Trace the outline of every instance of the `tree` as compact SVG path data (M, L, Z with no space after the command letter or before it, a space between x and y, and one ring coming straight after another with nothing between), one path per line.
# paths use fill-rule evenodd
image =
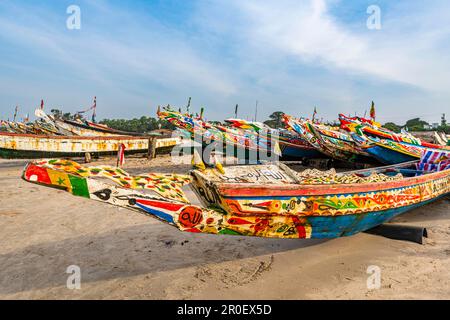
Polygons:
M51 109L51 111L50 111L52 115L56 118L62 118L62 111L58 109Z
M104 119L99 123L106 125L111 128L123 131L131 132L144 133L159 129L161 124L161 129L165 129L174 130L175 126L170 123L170 122L149 117L142 116L142 117L138 119L136 118L128 120L129 119Z
M64 113L59 109L51 109L50 111L54 118L68 120L74 120L76 119L76 115L72 115L70 112Z
M283 122L283 118L284 112L278 111L276 111L269 116L270 120L265 121L264 124L265 124L272 128L276 129L280 128L284 128Z
M408 129L410 131L423 131L427 128L425 127L430 125L425 121L421 120L420 119L420 118L415 118L407 121L405 125Z
M398 125L392 122L389 122L385 124L384 123L383 127L392 131L398 133L401 131L401 127Z

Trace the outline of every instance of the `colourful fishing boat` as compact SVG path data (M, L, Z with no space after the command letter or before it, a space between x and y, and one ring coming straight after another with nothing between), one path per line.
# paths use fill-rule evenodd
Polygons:
M434 132L434 140L436 143L437 144L443 146L450 146L450 142L449 138L450 136L447 136L445 133L441 132Z
M120 145L124 144L126 153L133 153L146 152L149 147L149 137L110 136L92 137L56 136L25 134L20 134L5 132L0 132L0 158L14 159L15 158L26 158L30 159L35 158L70 157L84 156L87 153L99 155L116 154ZM158 139L156 143L156 148L169 148L175 146L181 142L180 138L171 138L167 139Z
M324 172L308 170L298 173L281 164L224 167L221 171L215 169L195 170L188 176L160 174L144 174L133 177L120 169L108 167L84 167L74 162L66 160L41 161L28 164L22 176L27 181L66 190L72 194L151 215L186 232L301 239L308 238L333 238L352 235L379 225L406 211L425 205L450 193L450 164L443 166L446 160L440 157L429 163L425 161L344 173L337 173L332 170ZM194 205L181 188L189 183L202 202L202 206ZM104 181L109 178L110 184Z
M74 135L79 136L143 136L143 134L134 132L127 132L110 128L108 126L97 124L87 121L86 122L80 121L76 121L61 119L54 119L56 125L69 131Z
M362 163L373 162L369 154L356 143L348 134L344 133L325 125L314 123L312 121L305 119L297 119L291 116L285 115L284 117L284 121L287 127L301 135L309 144L328 157L342 161Z
M253 131L263 134L266 132L270 132L272 136L278 139L281 152L283 158L288 159L322 158L324 155L316 149L298 134L292 131L285 129L273 129L262 123L249 121L240 119L226 119L225 122L236 128Z
M107 126L106 125L96 124L92 122L86 121L80 119L76 120L69 120L60 118L56 118L51 115L47 115L42 109L35 109L35 116L41 120L34 123L38 125L43 124L52 128L53 128L52 133L59 135L67 135L92 137L99 136L142 136L143 134L131 132L127 132L114 129Z
M400 133L396 133L390 130L383 127L378 123L372 120L362 118L358 117L348 117L342 114L339 114L339 119L341 123L341 128L345 130L376 139L381 139L395 141L393 142L405 143L409 145L416 145L427 148L436 149L445 149L445 146L440 145L427 142L420 139L407 132Z
M176 111L170 110L162 110L158 108L157 114L159 118L168 121L187 134L190 138L201 146L201 150L198 150L206 164L211 164L211 154L218 152L227 157L235 157L243 161L248 161L251 163L255 163L261 160L273 160L281 155L281 153L278 142L275 138L270 137L270 134L264 136L248 132L243 132L221 126L216 126L206 122L199 118L195 118L189 115L184 115Z

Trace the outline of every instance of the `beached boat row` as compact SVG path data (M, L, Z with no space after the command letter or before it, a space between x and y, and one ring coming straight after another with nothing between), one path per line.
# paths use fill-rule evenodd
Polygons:
M204 148L200 152L204 162L210 164L210 154L218 153L238 158L249 163L257 163L262 160L271 161L279 158L299 160L328 157L342 161L365 164L395 164L419 159L424 150L450 150L446 134L435 133L438 144L428 143L407 133L398 134L384 128L375 120L339 115L340 126L334 127L316 121L284 115L283 119L285 128L273 129L261 123L235 119L225 119L225 125L209 123L198 117L172 110L158 108L157 114L159 118L171 122L190 139L194 140ZM2 121L0 136L0 157L42 157L77 156L83 153L106 153L117 152L118 146L125 144L127 152L140 152L148 148L148 139L139 134L120 131L98 124L84 120L75 121L59 119L47 114L41 109L37 109L35 113L38 119L34 123L26 123ZM173 139L162 143L179 144Z
M343 161L366 164L371 163L394 164L416 160L420 159L422 152L429 150L450 150L450 146L446 145L448 141L438 144L433 144L422 140L407 133L395 133L383 127L374 121L369 119L339 115L340 126L335 127L307 119L299 119L286 114L283 119L286 129L272 129L260 123L246 121L239 119L226 119L227 126L208 123L202 119L171 110L158 110L158 117L168 121L187 133L188 137L199 142L205 147L215 144L220 146L223 151L230 149L243 150L240 155L258 154L252 158L266 160L262 155L275 154L287 158L300 159L326 157ZM236 155L236 153L227 153L227 155ZM440 135L442 140L445 135Z
M13 159L21 158L23 159L65 157L74 157L85 156L86 153L98 155L112 155L117 154L120 146L124 145L126 153L140 153L148 151L151 139L147 137L117 136L99 136L95 137L81 136L76 137L68 136L54 136L23 134L8 133L0 133L0 158ZM181 143L181 138L164 138L156 139L156 149L169 148Z
M214 157L214 165L208 166L204 156L199 159L193 154L194 169L187 175L149 173L132 176L120 168L105 166L87 167L70 160L53 159L30 162L22 174L26 181L65 190L75 195L150 215L187 232L253 236L275 238L333 238L352 235L379 225L406 211L422 206L450 194L450 150L447 146L428 143L406 133L397 134L382 127L373 120L340 116L340 126L331 126L306 119L300 119L284 115L285 129L272 129L258 123L252 123L237 119L228 119L225 125L208 123L201 118L167 109L158 110L158 117L172 123L204 149L214 149L225 154L250 159L252 153L256 153L255 164L224 166ZM120 140L130 149L146 149L144 137L60 137L58 142L47 141L45 136L27 136L22 139L12 133L4 133L16 143L5 148L40 150L58 149L62 152L82 152L91 147L76 147L96 141L102 150L116 150L110 139ZM344 161L370 163L378 161L389 165L347 172L325 171L309 168L298 173L275 159L262 157L263 154L286 156L302 159L310 157L327 157ZM188 193L183 189L188 186L195 192Z
M127 154L147 152L154 138L156 149L169 149L181 143L181 137L162 137L157 139L153 136L147 136L137 133L120 131L109 127L84 120L71 120L59 119L47 114L41 109L37 109L35 114L39 120L26 124L18 122L2 121L0 135L0 158L12 159L17 158L44 158L85 156L86 154L101 155L117 154L118 150L122 146Z

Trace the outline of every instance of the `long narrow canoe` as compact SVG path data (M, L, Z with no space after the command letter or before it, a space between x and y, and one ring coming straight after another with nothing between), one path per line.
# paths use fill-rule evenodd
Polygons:
M319 172L311 170L298 173L280 164L225 167L224 172L213 169L192 172L191 176L144 174L134 177L120 169L105 167L84 167L74 162L65 160L50 160L31 163L24 169L23 178L27 181L65 190L75 195L148 214L187 232L284 238L333 238L352 235L379 225L406 211L425 205L450 193L450 168L436 173L417 170L414 163L339 174L333 171ZM193 205L181 188L191 181L191 186L203 202L203 206ZM111 183L106 183L104 178L109 179Z
M269 131L272 135L277 137L282 155L283 158L301 159L306 158L322 158L324 155L316 149L298 134L293 131L290 131L286 129L273 129L262 123L249 121L241 119L226 119L225 122L235 128L243 130L253 131L259 133L263 133Z
M110 136L92 137L56 136L21 134L0 132L0 158L25 158L29 159L36 158L69 157L82 156L87 153L102 154L113 154L117 152L121 144L125 145L127 153L132 153L145 152L149 146L149 137ZM178 138L170 138L168 139L157 139L157 148L174 146L182 141Z
M402 143L409 145L415 145L420 146L425 148L436 149L449 149L444 145L434 144L422 140L408 133L396 133L390 130L380 126L374 122L370 120L357 117L351 118L344 115L340 113L339 118L342 128L348 131L354 132L360 135L365 135L377 139L382 139Z
M317 150L329 157L339 160L350 162L371 162L369 154L359 147L351 137L345 133L334 130L324 125L317 125L308 120L302 119L297 119L288 115L284 115L284 121L287 127L297 133L303 138L312 146Z
M430 148L415 144L411 144L404 142L395 141L387 139L382 139L370 137L363 134L362 135L352 134L352 138L368 153L382 163L387 164L397 164L410 161L419 160L425 152L429 151L440 152L450 152L450 149L436 148Z
M33 124L36 126L45 125L50 127L54 129L54 133L58 135L75 136L143 136L143 134L131 132L126 132L107 127L106 125L96 124L88 121L82 122L81 120L75 121L64 119L56 118L52 115L48 115L41 109L35 109L35 116L41 119Z
M84 136L143 136L143 134L132 132L127 132L110 128L104 125L92 123L93 122L80 123L75 121L67 120L62 120L56 119L55 123L59 126L74 133L75 135Z
M281 153L277 139L265 136L259 136L253 133L245 133L232 129L223 127L219 128L200 119L196 119L190 116L184 115L176 111L168 110L161 110L158 108L157 114L159 118L168 121L184 132L194 141L202 146L199 152L202 156L204 163L211 164L210 155L213 153L221 153L227 157L235 157L242 161L253 163L263 160L275 160Z

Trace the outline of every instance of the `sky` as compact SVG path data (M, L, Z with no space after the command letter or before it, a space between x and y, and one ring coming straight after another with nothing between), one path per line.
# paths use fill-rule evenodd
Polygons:
M295 116L310 116L316 106L319 119L336 120L338 113L364 115L374 100L378 120L383 123L390 121L402 124L408 119L419 117L430 122L440 122L441 114L447 112L447 120L450 115L450 3L446 0L421 1L357 0L281 0L275 1L243 0L152 0L78 0L0 0L0 119L12 118L15 106L19 105L19 117L33 112L43 98L47 112L54 107L72 113L89 108L96 95L98 119L155 116L158 104L185 108L188 98L192 97L191 111L198 111L204 106L207 120L220 120L234 116L235 105L239 104L238 117L252 120L255 116L256 100L258 105L257 121L266 120L273 111L282 111ZM67 29L67 21L71 16L66 9L73 4L80 8L80 29ZM366 11L371 4L380 8L380 29L368 29L367 22L372 13Z

